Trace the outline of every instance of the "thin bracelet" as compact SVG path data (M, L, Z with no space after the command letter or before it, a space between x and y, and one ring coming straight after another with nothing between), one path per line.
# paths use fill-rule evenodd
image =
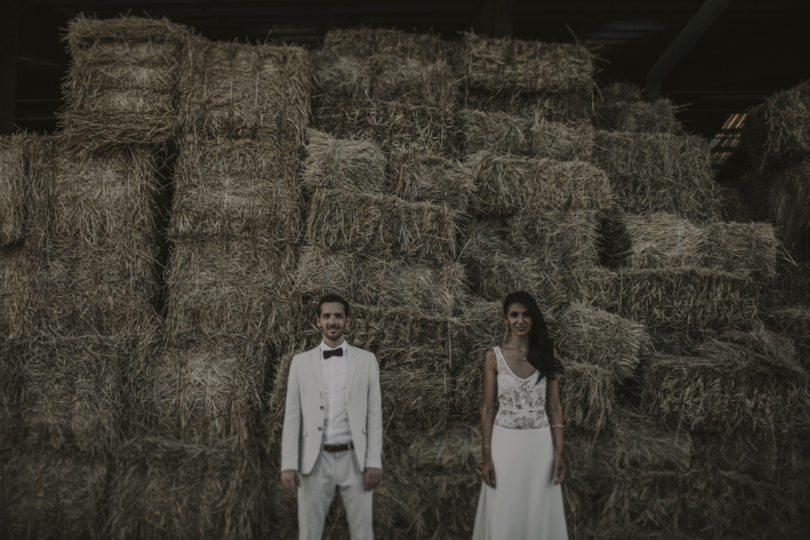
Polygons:
M490 445L482 445L484 449L485 448L490 448Z
M552 424L551 427L556 427L563 428L564 426L564 424Z

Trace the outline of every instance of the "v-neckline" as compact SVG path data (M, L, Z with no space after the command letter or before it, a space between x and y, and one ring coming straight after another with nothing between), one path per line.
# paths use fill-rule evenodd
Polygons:
M516 374L508 363L508 362L504 355L501 347L497 345L501 357L507 369L512 376L521 381L527 381L537 374L537 370L536 367L532 373L525 377L521 377Z

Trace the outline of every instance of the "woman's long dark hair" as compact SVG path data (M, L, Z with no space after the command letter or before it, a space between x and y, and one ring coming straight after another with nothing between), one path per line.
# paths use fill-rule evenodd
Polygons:
M545 377L553 379L563 372L562 364L554 355L554 348L553 343L548 333L548 329L542 314L534 298L529 294L523 291L516 291L507 295L503 303L504 316L508 318L508 311L511 304L520 303L527 308L531 317L531 329L529 333L529 348L527 360L539 373L538 382Z

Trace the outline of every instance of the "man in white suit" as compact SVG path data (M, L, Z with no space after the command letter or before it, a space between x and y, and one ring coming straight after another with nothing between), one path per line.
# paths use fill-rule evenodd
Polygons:
M322 537L326 514L337 489L341 496L353 540L373 538L372 490L378 486L382 475L382 413L378 363L373 353L348 345L343 337L350 320L348 302L336 295L326 295L319 301L316 322L322 334L322 341L317 348L295 355L290 366L282 438L281 482L283 489L298 499L299 539L315 540Z

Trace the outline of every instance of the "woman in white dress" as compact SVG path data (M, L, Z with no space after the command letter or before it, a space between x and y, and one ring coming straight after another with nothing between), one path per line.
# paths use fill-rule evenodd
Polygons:
M508 294L503 304L504 316L509 328L509 337L503 345L493 347L486 355L484 394L481 420L482 430L482 483L473 536L473 540L548 540L567 539L561 484L566 473L562 455L563 443L563 423L558 377L562 371L540 310L532 296L523 291ZM495 399L496 393L499 405L496 417Z

